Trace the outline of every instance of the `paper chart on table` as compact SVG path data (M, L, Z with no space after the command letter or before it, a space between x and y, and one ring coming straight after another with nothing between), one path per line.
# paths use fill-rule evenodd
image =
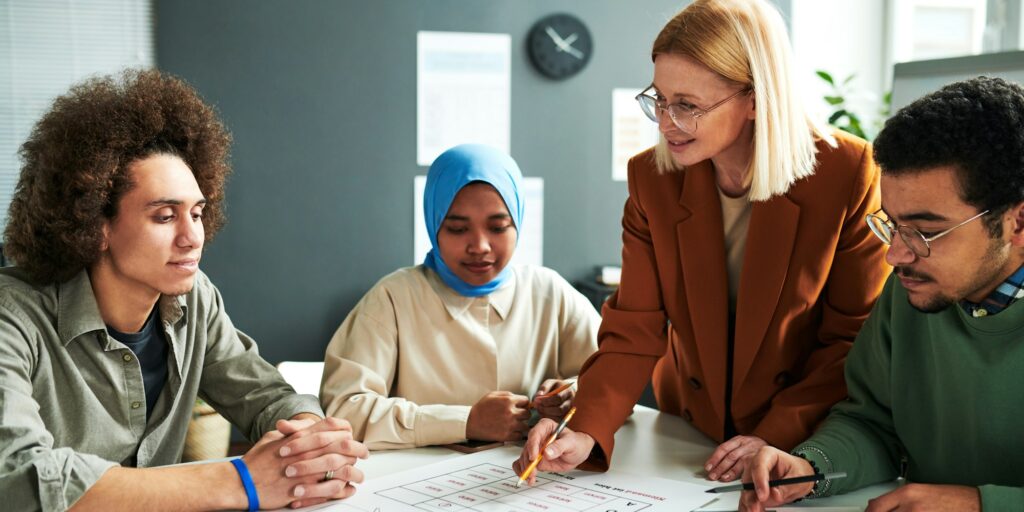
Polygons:
M509 446L465 456L374 479L371 474L353 498L313 508L314 510L346 512L416 512L427 511L490 512L636 512L689 511L700 507L714 498L704 493L708 487L685 482L629 474L613 470L603 473L576 471L565 473L539 473L535 486L516 488L517 476L511 468L511 462L520 454L520 447Z

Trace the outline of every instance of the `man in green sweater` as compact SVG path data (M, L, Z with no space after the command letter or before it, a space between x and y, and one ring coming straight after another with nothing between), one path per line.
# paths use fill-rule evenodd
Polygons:
M887 122L874 144L875 158L881 168L882 210L867 217L874 233L890 246L886 259L895 269L848 356L846 371L849 399L835 406L819 430L790 453L765 446L749 464L743 480L755 483L755 491L743 492L741 510L757 511L805 497L828 496L904 476L909 483L871 501L868 510L987 511L1024 510L1024 413L1024 300L1024 239L1024 88L1001 79L981 77L947 86L908 105ZM848 478L768 488L767 480L842 471Z

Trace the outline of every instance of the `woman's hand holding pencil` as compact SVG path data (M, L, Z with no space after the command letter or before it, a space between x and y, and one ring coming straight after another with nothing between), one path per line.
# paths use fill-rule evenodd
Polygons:
M575 392L576 381L564 381L556 379L548 379L543 382L530 404L530 408L537 410L541 418L547 418L557 421L561 421L571 407Z
M542 419L529 433L526 443L519 459L514 462L513 467L517 474L522 475L528 485L534 485L537 471L567 471L573 469L586 460L594 446L595 441L590 435L580 432L575 432L565 427L555 440L547 444L560 425L551 419ZM543 456L532 472L525 474L526 469L539 457L543 450Z

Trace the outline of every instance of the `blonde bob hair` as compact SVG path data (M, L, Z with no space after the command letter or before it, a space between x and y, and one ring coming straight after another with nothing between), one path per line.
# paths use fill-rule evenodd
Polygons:
M655 40L652 50L652 61L660 54L685 55L701 63L728 81L753 90L755 106L753 153L746 177L750 201L761 201L786 193L793 183L814 173L816 162L815 138L821 138L834 147L836 143L829 130L808 115L796 90L791 61L792 53L784 23L778 11L765 0L696 0L667 23ZM660 172L678 171L682 168L673 162L663 136L655 151L656 166Z

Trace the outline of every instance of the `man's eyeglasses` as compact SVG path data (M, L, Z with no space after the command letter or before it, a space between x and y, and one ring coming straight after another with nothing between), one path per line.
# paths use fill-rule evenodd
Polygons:
M696 133L698 119L740 95L753 90L749 88L745 88L706 108L702 108L685 103L678 103L668 104L666 100L657 98L648 93L654 89L653 84L635 97L641 108L648 118L654 122L659 122L661 113L667 111L675 126L687 133Z
M891 245L895 234L898 233L905 245L918 257L925 258L930 255L930 244L937 239L948 234L954 230L989 213L988 209L948 229L928 237L916 229L906 225L895 225L891 220L882 218L879 214L882 210L866 215L866 221L873 233L887 245Z

